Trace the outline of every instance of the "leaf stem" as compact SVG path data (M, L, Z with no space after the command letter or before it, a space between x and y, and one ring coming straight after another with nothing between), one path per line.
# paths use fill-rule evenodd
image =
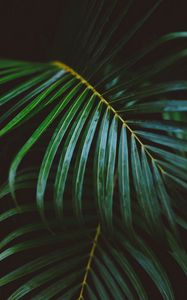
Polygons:
M89 258L88 263L87 263L85 272L83 280L81 286L81 288L79 296L77 300L82 300L84 299L83 295L85 287L87 284L87 280L89 272L91 268L91 266L94 256L95 252L99 237L101 233L101 229L100 224L98 224L94 238L90 253L89 254Z

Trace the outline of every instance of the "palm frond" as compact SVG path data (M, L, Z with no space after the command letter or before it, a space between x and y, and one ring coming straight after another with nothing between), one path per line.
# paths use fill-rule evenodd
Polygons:
M63 199L68 175L75 153L79 152L74 169L74 179L72 183L74 209L77 215L81 215L83 184L90 158L91 144L95 143L95 149L93 171L93 178L96 202L102 222L111 226L113 219L114 201L114 186L115 176L118 177L118 187L121 196L119 205L123 220L132 225L132 200L134 194L149 224L155 227L163 213L173 228L175 227L175 218L170 197L167 191L167 181L164 177L171 176L167 163L163 160L163 156L156 157L167 148L171 155L180 156L180 152L185 152L187 148L186 140L172 136L179 130L186 133L186 125L173 121L169 128L161 113L159 123L147 120L143 122L131 120L134 114L142 116L140 110L142 100L158 94L187 89L186 82L160 84L156 86L152 84L141 89L141 92L126 92L124 110L117 110L118 102L105 98L98 92L88 82L72 69L61 63L48 65L48 72L52 72L52 77L23 98L18 99L16 103L18 111L10 121L4 125L0 131L1 136L29 121L30 118L45 110L47 106L52 107L47 115L23 146L14 159L10 168L9 179L12 192L14 196L14 184L17 169L25 156L46 131L58 120L56 124L42 161L37 184L37 204L43 218L45 218L44 195L46 191L48 176L63 143L55 178L54 193L54 203L57 214L61 216L63 212ZM156 112L168 111L168 104L172 111L185 110L185 100L174 100L175 102L161 100L145 104L150 107L149 115ZM186 186L186 179L185 172L181 179L181 163L174 159L172 168L177 182L184 187ZM2 96L2 104L11 100L13 95L18 96L22 91L26 92L30 87L27 81L21 85L24 89L16 88ZM133 179L129 179L129 172L132 168ZM44 65L43 69L47 70L47 65ZM148 187L150 191L149 197L147 193ZM135 187L135 194L131 184ZM32 84L36 81L34 76ZM149 200L150 194L153 201ZM143 154L139 157L139 151ZM41 74L40 79L44 80Z
M0 224L10 224L0 242L0 261L3 266L9 265L8 270L1 268L0 286L8 291L7 299L21 299L27 297L35 299L151 299L154 293L163 299L170 300L175 299L172 277L161 253L173 264L178 266L182 274L187 272L187 258L183 244L183 232L186 228L185 218L187 178L187 125L186 121L187 103L187 80L177 79L171 71L175 64L186 60L187 49L179 49L176 53L152 62L148 57L167 43L172 43L180 39L186 40L187 32L176 32L164 35L136 53L120 61L117 57L122 49L143 25L162 1L156 1L117 43L113 44L113 38L132 8L133 1L129 0L120 7L119 1L112 1L106 10L106 0L87 3L88 13L82 25L83 32L76 30L64 62L35 63L6 60L0 60L0 84L2 88L0 94L0 135L2 143L9 141L11 157L5 163L5 177L8 171L8 184L1 185L0 194L0 202L7 201L5 208L1 203ZM2 148L2 157L6 157L7 145ZM13 207L9 194L13 196L16 206ZM23 261L18 260L21 255ZM108 26L112 22L113 26Z
M129 299L134 299L136 294L143 299L148 299L149 295L143 286L141 278L137 271L130 262L132 259L136 261L145 273L146 272L157 287L162 295L164 299L174 299L172 289L166 274L155 255L145 242L142 240L136 243L132 242L128 237L124 238L123 230L119 226L117 237L108 239L100 231L100 227L97 228L96 233L94 227L90 227L86 229L81 228L77 228L77 223L71 218L64 221L64 229L61 234L53 235L45 231L44 223L40 223L33 222L30 224L17 229L10 233L2 240L0 257L1 263L8 260L13 255L15 260L19 253L25 253L25 251L32 250L30 253L36 253L36 259L29 255L28 261L12 270L0 278L0 283L2 287L14 282L17 287L7 299L20 299L25 296L29 297L33 292L36 299L50 299L55 296L66 297L66 292L70 300L77 295L81 299L82 295L93 294L94 299L109 299L117 295L118 299L124 299L124 295ZM26 211L24 207L20 207L19 216L23 215ZM37 254L40 248L44 249L42 254ZM20 236L24 236L24 242L19 241ZM7 218L12 216L7 210ZM19 285L15 283L19 279ZM175 249L175 256L178 252ZM59 249L54 251L54 247Z

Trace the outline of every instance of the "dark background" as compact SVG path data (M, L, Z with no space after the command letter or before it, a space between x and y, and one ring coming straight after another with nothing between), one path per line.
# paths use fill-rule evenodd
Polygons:
M82 20L81 13L86 4L87 0L55 0L51 1L41 0L26 1L20 0L0 0L0 58L4 58L19 59L35 61L47 61L58 57L63 59L63 52L66 47L66 38L68 39L72 32L72 27L81 25ZM143 46L146 41L153 40L161 34L173 31L187 30L187 0L163 0L159 7L150 19L149 19L131 44L131 48L138 46ZM136 19L137 15L144 11L157 1L149 0L134 0L134 11L130 18L132 22ZM120 38L120 32L118 32L117 38ZM118 1L124 2L125 0Z

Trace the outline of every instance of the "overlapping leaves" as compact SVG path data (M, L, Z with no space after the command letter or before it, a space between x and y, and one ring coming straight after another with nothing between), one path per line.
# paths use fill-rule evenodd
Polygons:
M117 8L118 17L114 18L119 1L114 1L105 9L106 0L91 2L80 32L66 55L74 69L60 62L42 64L4 60L0 60L0 84L1 88L0 101L1 112L0 119L0 134L2 143L10 140L11 152L14 157L10 166L6 166L9 170L9 185L4 185L0 193L1 198L8 195L9 189L16 202L20 200L20 190L24 189L24 195L29 195L30 189L34 190L36 202L27 200L19 207L7 209L0 215L1 224L14 218L21 220L38 210L44 222L30 218L26 225L15 228L1 240L0 246L2 250L0 256L2 264L22 253L31 255L26 262L19 266L15 265L1 277L0 284L6 288L7 284L14 283L14 288L8 297L15 300L34 295L34 299L72 299L84 297L91 299L148 299L152 296L146 291L146 282L142 280L142 272L147 274L153 284L164 299L174 299L172 288L165 270L148 242L150 235L160 237L165 251L170 249L171 255L186 274L187 261L178 230L187 229L184 219L186 208L185 200L187 183L187 127L186 120L187 102L186 98L187 80L173 81L168 73L177 62L186 60L187 50L183 49L158 61L138 67L138 63L167 42L171 43L178 39L187 39L187 32L175 32L163 36L124 61L119 65L115 60L116 56L141 27L159 4L160 0L113 46L112 39L124 18L132 7L133 0L128 1L124 9ZM23 136L17 148L11 138ZM6 157L6 147L2 147L1 153ZM80 48L74 51L77 41ZM28 169L23 171L23 163ZM108 26L112 20L112 27Z
M4 222L11 222L17 220L26 218L32 220L24 225L12 228L8 234L1 240L0 247L0 257L1 265L6 263L11 257L15 258L20 254L28 258L21 265L18 258L18 264L12 266L8 273L1 269L2 274L0 280L0 285L3 293L4 288L9 290L9 295L7 299L21 299L24 297L31 297L35 299L52 299L54 296L57 299L81 299L81 295L90 299L108 299L118 297L117 299L136 299L137 295L141 299L149 299L150 293L145 288L145 283L141 280L142 272L148 275L154 287L157 288L163 299L174 299L172 288L166 272L159 261L157 256L145 240L137 236L134 232L129 234L124 231L120 223L116 224L116 232L115 237L109 234L100 231L100 227L96 225L98 221L91 210L87 212L87 223L86 227L78 226L77 221L70 216L63 219L62 227L59 231L58 223L51 218L49 222L53 233L48 232L44 225L37 217L33 217L36 212L36 205L22 205L18 208L13 207L0 214L0 222L2 227ZM168 231L168 241L170 242L171 252L176 260L183 269L185 265L186 256L183 252L183 260L181 255L183 250ZM37 179L32 175L36 172L26 171L24 180L22 173L18 177L18 182L15 189L23 188L27 191L30 186L31 178ZM4 196L9 194L9 189L6 184L1 190L1 203ZM10 289L13 282L14 290ZM138 269L133 266L138 264ZM139 221L137 214L137 226ZM142 229L145 224L141 224ZM47 209L51 209L50 205ZM97 242L95 239L97 235Z
M5 105L11 101L10 107L1 117L0 121L3 125L0 131L1 136L28 122L38 114L41 118L40 123L16 155L10 167L9 180L12 194L15 198L14 186L17 170L25 156L42 137L45 132L51 130L51 134L42 159L38 176L36 198L38 208L43 218L45 218L45 196L49 174L57 164L57 169L55 173L53 198L56 211L59 218L63 215L64 195L67 185L70 168L73 168L73 176L71 180L73 205L76 214L79 218L82 212L84 185L87 168L92 168L91 174L94 187L95 200L101 221L112 227L114 209L118 206L122 218L126 225L131 226L133 221L132 201L137 201L145 216L147 223L155 229L162 223L163 215L175 231L175 216L171 196L171 187L167 185L168 177L173 180L181 187L185 189L187 182L186 174L187 162L185 155L187 150L186 133L186 124L179 121L165 120L163 112L176 112L185 111L186 100L170 100L167 96L168 92L186 91L187 87L187 82L169 82L162 84L148 84L144 87L139 83L132 95L131 88L126 86L124 97L121 83L107 89L107 84L102 95L97 93L92 86L63 64L59 70L59 65L48 64L40 65L22 63L17 66L18 71L12 75L2 76L2 80L12 80L23 73L22 68L29 74L35 71L41 73L31 79L26 80L24 72L23 76L24 82L1 96L1 105ZM141 120L142 110L154 117L156 112L160 116L155 121L147 119ZM3 62L2 71L11 72L15 62ZM157 97L158 93L166 96L167 100L156 99L150 102L150 96ZM114 203L115 190L114 192L115 177L116 181L115 189L120 195L119 203ZM116 96L121 90L121 96L114 99L113 89ZM50 108L43 119L42 114L48 107ZM183 32L172 37L185 36Z

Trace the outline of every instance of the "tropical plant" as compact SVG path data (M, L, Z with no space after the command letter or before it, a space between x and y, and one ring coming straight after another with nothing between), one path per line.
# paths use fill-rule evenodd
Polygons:
M90 1L79 33L75 29L68 51L64 54L67 62L54 61L47 63L37 63L7 60L0 60L1 110L0 120L1 152L1 159L4 170L4 181L8 177L8 182L2 184L0 193L1 203L0 223L3 230L0 245L1 273L0 284L2 288L1 299L103 299L178 299L168 265L178 271L183 281L187 270L187 260L184 237L187 226L186 221L187 156L187 127L186 120L187 102L186 97L187 81L173 77L176 63L185 61L187 54L187 48L180 49L176 53L154 60L154 53L166 44L187 39L187 32L176 32L166 34L129 57L124 57L120 54L122 50L155 10L161 1L156 1L155 5L127 32L111 47L115 33L133 9L133 0L126 3L115 1Z

